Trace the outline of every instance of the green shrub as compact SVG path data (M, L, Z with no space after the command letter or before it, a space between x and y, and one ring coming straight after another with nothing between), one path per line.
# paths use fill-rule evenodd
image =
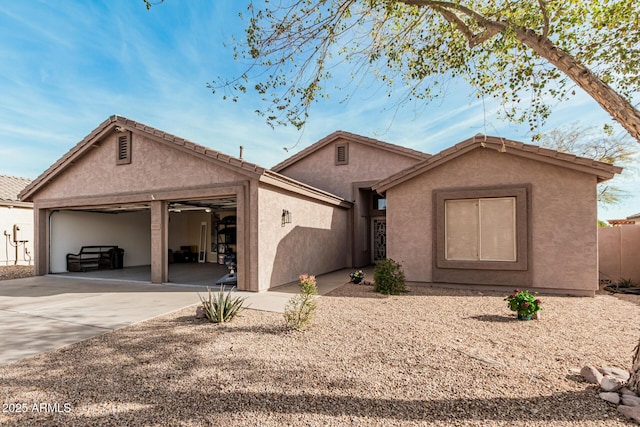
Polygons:
M285 307L284 316L287 327L299 330L304 330L311 322L314 313L317 307L315 300L314 302L315 297L318 293L315 276L305 275L301 275L299 278L300 293L290 299Z
M208 320L214 323L230 322L244 307L245 298L238 297L232 298L231 295L231 291L224 293L224 286L222 286L218 292L213 294L208 287L208 300L198 294L203 305L205 314Z
M374 269L374 291L390 295L398 295L406 291L405 276L401 264L391 259L383 259L385 260L378 261Z

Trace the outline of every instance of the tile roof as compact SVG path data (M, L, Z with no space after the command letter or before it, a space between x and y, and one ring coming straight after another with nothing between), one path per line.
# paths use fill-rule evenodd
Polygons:
M22 178L4 175L0 175L0 201L20 201L18 195L26 186L33 181L30 179Z
M613 177L615 173L620 173L623 169L612 164L601 162L567 153L560 152L538 146L510 140L499 137L483 135L477 135L444 150L410 167L376 183L372 188L379 192L384 192L389 188L401 183L438 166L469 151L481 148L488 148L528 158L569 168L596 175L599 182L605 181Z
M113 115L103 122L31 183L20 194L23 199L31 197L38 189L56 176L79 157L83 155L86 150L104 134L111 131L120 126L128 130L136 130L175 146L223 163L230 167L250 175L261 175L265 169L253 163L227 155L221 152L160 130L118 115Z
M174 145L178 148L190 151L212 161L221 162L224 166L258 179L272 178L271 184L276 183L291 191L300 192L330 203L345 206L350 205L350 203L339 197L266 169L256 164L225 154L221 152L135 121L118 115L113 115L102 123L61 158L21 191L20 196L28 200L43 186L53 179L67 167L81 157L92 144L100 140L102 136L110 132L118 131L117 127L122 127L126 130L141 132L157 140Z
M394 144L359 135L344 131L338 130L316 142L271 168L272 171L279 172L327 145L339 139L356 142L375 147L420 160L430 158L429 154Z

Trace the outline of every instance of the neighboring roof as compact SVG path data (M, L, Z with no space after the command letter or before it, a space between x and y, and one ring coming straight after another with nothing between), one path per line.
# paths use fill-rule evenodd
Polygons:
M0 202L4 205L9 204L13 204L13 202L20 202L18 195L27 185L31 183L31 179L10 176L4 175L0 175Z
M267 169L250 162L227 155L223 153L135 121L118 115L113 115L102 123L68 152L25 188L19 195L22 201L30 198L41 188L73 164L94 144L100 141L103 137L111 132L115 132L117 127L121 127L127 130L145 134L151 138L174 146L179 149L188 151L229 168L253 178L264 181L263 177ZM268 171L273 183L278 181L280 186L294 192L338 205L345 206L350 203L339 197L280 175L272 171Z
M626 219L629 220L640 221L640 213L638 213L627 217Z
M634 225L635 223L635 221L627 219L611 219L606 221L612 226L629 225Z
M376 183L372 188L382 194L388 189L439 166L472 150L483 148L493 149L510 154L564 167L591 174L596 175L598 182L606 181L622 171L622 168L615 166L611 164L548 149L539 146L527 144L498 137L483 135L477 135L438 153L425 160Z
M320 140L308 147L271 168L274 172L279 172L297 162L303 159L322 148L340 139L359 143L416 159L420 160L430 158L429 154L397 145L362 136L344 131L338 130Z

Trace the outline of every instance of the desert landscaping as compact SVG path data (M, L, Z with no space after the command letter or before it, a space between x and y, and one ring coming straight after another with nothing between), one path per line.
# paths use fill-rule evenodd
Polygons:
M417 287L400 296L384 296L374 293L370 286L347 284L318 299L318 310L310 328L304 332L287 330L281 314L246 309L230 323L216 325L194 317L197 300L191 307L0 368L0 392L4 404L27 404L27 412L2 411L0 425L79 425L183 425L337 425L618 426L635 425L615 410L617 406L598 397L601 390L579 375L584 365L630 368L633 350L640 335L640 312L634 295L623 300L609 295L585 298L542 295L544 306L539 320L517 321L499 293ZM48 410L38 411L34 404L50 404Z

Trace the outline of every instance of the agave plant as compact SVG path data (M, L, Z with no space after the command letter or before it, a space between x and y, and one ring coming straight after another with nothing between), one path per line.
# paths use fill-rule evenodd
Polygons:
M241 311L245 308L244 303L246 298L236 297L232 298L231 291L225 293L223 285L218 292L214 293L208 287L208 298L204 298L198 294L203 305L205 314L208 320L215 323L229 322Z

